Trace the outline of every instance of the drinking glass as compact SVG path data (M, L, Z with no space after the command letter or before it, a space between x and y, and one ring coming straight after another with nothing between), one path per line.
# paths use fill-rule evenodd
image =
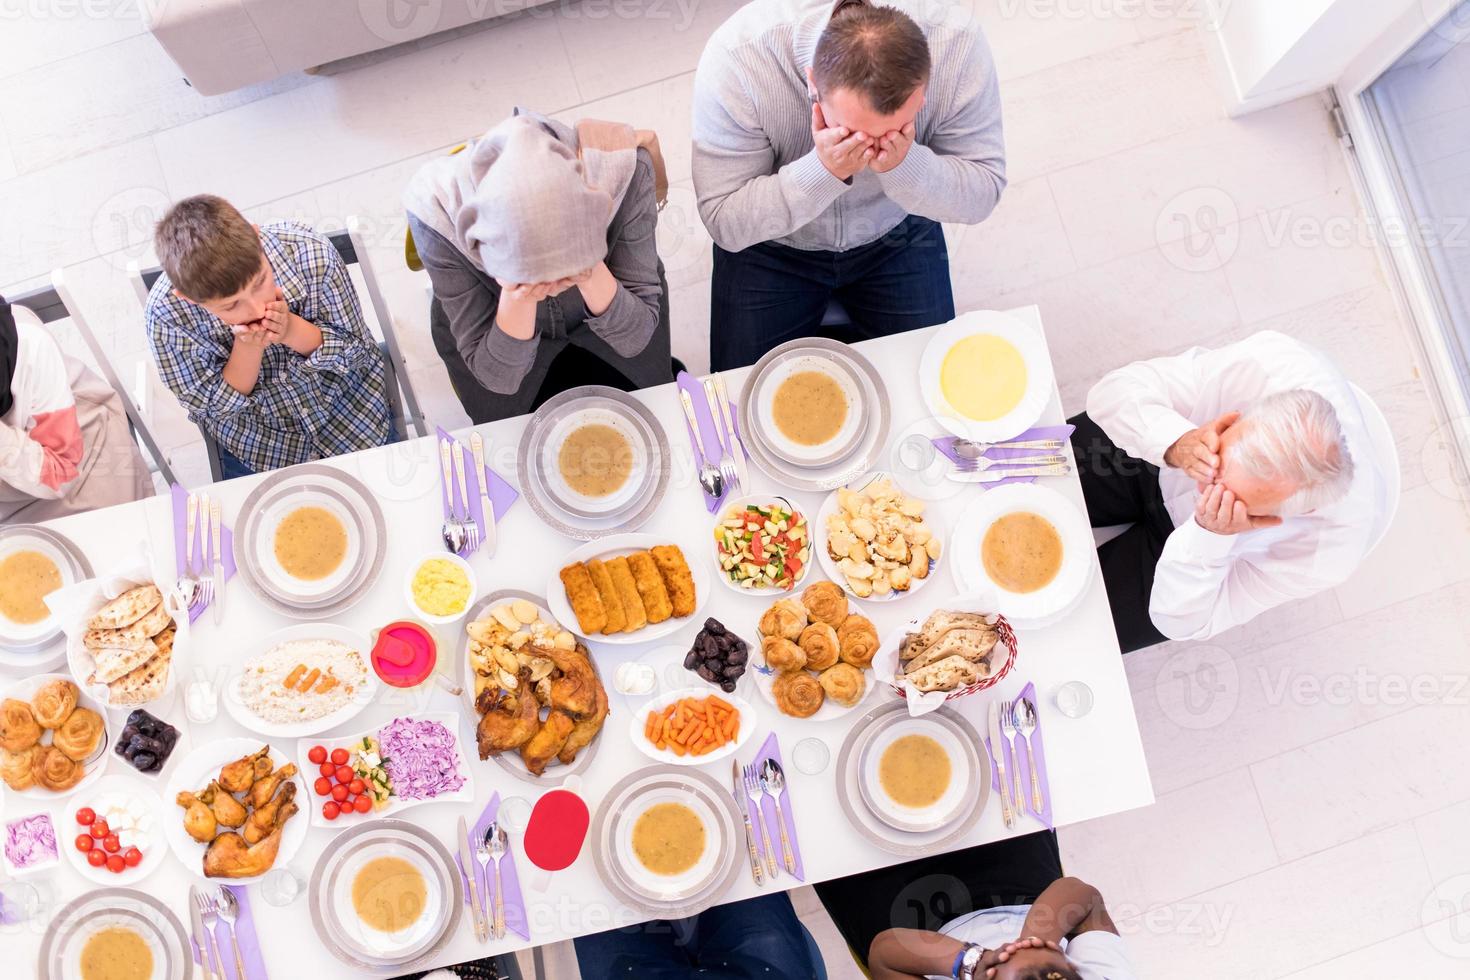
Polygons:
M1094 695L1092 689L1082 681L1070 681L1061 685L1054 694L1054 702L1059 711L1066 716L1074 719L1084 717L1092 710L1094 703Z
M814 737L807 737L797 742L793 749L793 762L797 770L807 775L818 775L826 769L830 761L830 750L825 741Z
M532 809L530 801L524 797L518 796L511 796L502 799L497 817L499 822L509 832L518 833L524 831L528 825Z
M10 881L0 884L0 926L23 924L36 919L44 912L46 904L45 897L37 885L23 881Z
M260 894L268 904L278 907L284 907L293 903L299 895L303 886L301 879L287 867L279 867L270 871L260 882Z

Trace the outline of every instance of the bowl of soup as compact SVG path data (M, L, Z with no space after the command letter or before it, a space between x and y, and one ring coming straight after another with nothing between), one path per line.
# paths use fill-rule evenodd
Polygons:
M261 533L255 543L260 566L275 586L287 595L302 599L321 599L332 595L349 580L359 560L361 549L357 520L351 510L334 496L310 489L281 496L261 521Z
M334 917L355 948L370 956L395 959L410 956L435 940L440 917L440 903L459 900L459 895L448 896L443 893L442 878L421 850L386 838L363 847L351 854L333 877Z
M558 504L576 516L597 517L617 511L638 497L645 487L649 473L649 453L643 432L629 418L607 407L597 406L573 412L558 421L543 444L541 462L546 484Z
M47 596L72 582L69 561L49 542L38 537L7 540L7 547L0 551L0 639L17 645L36 642L55 632L57 625L45 601Z
M953 434L980 442L992 442L1012 438L1036 424L1055 390L1052 364L1039 328L1016 314L993 311L972 311L939 328L926 346L920 360L920 391L931 414Z
M670 787L663 787L645 794L632 801L618 824L616 844L620 868L630 886L648 898L659 900L690 894L703 887L720 872L720 820L700 795Z
M907 832L923 832L941 827L953 819L967 798L971 780L983 776L968 771L964 749L951 729L930 718L895 716L896 720L874 735L865 747L859 764L860 788L865 801L878 818L895 829Z
M864 420L867 412L861 382L847 365L827 355L796 353L769 366L755 392L757 422L761 427L762 442L784 461L802 466L824 466L838 461L855 447L865 430Z

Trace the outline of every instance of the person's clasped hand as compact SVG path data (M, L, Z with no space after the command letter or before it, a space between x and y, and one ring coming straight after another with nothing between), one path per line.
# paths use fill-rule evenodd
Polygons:
M847 181L871 163L878 153L877 142L875 138L861 132L851 132L844 126L828 126L819 102L812 102L812 133L818 157L826 169L839 179Z
M1248 513L1247 505L1222 484L1215 483L1205 489L1196 503L1195 520L1204 529L1220 535L1231 535L1268 527L1274 527L1283 523L1279 516L1253 516Z
M1220 447L1222 434L1239 420L1240 412L1231 412L1186 433L1174 442L1164 454L1164 461L1169 467L1181 469L1198 484L1199 489L1203 491L1218 478L1220 467Z

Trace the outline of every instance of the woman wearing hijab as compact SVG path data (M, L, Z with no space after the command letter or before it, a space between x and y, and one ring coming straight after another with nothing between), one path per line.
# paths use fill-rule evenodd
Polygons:
M643 387L672 381L667 286L655 242L656 213L664 185L655 139L618 123L582 122L576 128L521 110L461 151L423 166L410 183L404 197L413 247L432 281L431 332L460 401L475 423L527 413L556 391L593 380ZM572 360L593 365L592 379L582 367L570 372L563 366Z
M127 418L115 392L78 361L66 356L32 310L8 304L0 297L0 523L32 523L142 498L152 493L151 479L129 431Z

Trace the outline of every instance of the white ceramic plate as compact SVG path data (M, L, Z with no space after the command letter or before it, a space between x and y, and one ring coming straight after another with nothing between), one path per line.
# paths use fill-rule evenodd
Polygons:
M775 598L789 594L802 586L812 567L811 553L790 588L780 589L773 587L745 587L732 581L721 564L721 550L716 534L731 510L741 510L750 505L766 507L776 504L780 504L806 519L809 548L815 549L815 536L811 522L803 508L786 498L771 494L759 494L739 497L728 500L719 508L715 520L711 523L710 542L714 577L729 589L739 594Z
M911 717L895 721L881 729L866 745L859 763L859 784L864 798L875 816L896 829L907 832L926 832L945 826L954 819L969 794L970 780L978 776L969 771L966 754L952 730L932 720ZM879 776L880 763L885 752L899 739L909 735L922 735L933 739L944 751L950 762L951 774L945 793L932 805L920 808L906 806L894 800L882 786Z
M998 597L999 609L1016 628L1041 628L1064 616L1081 600L1090 584L1096 562L1094 541L1088 520L1070 500L1051 488L1035 484L1011 484L984 491L962 514L950 545L949 558L961 592L993 590ZM1063 543L1062 566L1050 584L1030 593L1011 592L994 583L985 571L980 549L987 531L999 517L1016 512L1034 512L1054 525Z
M103 718L104 732L97 748L86 762L82 779L72 788L58 793L35 785L28 789L16 791L5 787L5 791L22 798L52 801L69 797L92 786L100 779L109 760L108 755L116 730L108 718L106 707L88 693L84 687L77 685L79 692L76 706L88 708ZM0 699L13 698L29 703L37 690L50 681L63 680L75 683L74 679L64 674L39 674L16 682L0 693ZM44 730L40 742L49 746L52 734L50 730Z
M337 922L357 950L372 957L393 958L412 956L438 939L436 910L446 901L459 901L460 895L445 895L439 871L415 848L405 846L391 838L375 841L353 851L347 856L335 877L335 886L330 897ZM367 864L376 858L392 857L406 861L421 875L426 887L426 901L414 920L401 922L401 928L388 932L375 929L363 921L355 911L352 895L355 879Z
M761 431L771 451L788 462L802 466L818 466L831 463L849 453L863 434L866 413L865 394L860 381L845 364L830 356L811 354L799 354L793 357L779 360L763 373L757 390L755 407ZM839 386L846 400L846 412L841 427L832 438L819 444L807 445L793 441L777 425L774 415L775 396L784 382L796 373L817 372L829 378Z
M954 435L982 442L993 442L1012 438L1036 424L1051 397L1054 377L1052 364L1044 342L1035 328L1012 314L985 310L967 312L940 328L925 347L920 364L920 389L930 413L939 419ZM990 334L1009 342L1019 353L1026 366L1026 385L1021 398L1006 414L995 419L979 420L964 415L944 397L941 382L941 371L946 356L955 345L966 338L978 334Z
M33 551L41 554L54 564L61 578L60 588L65 588L77 582L71 557L53 541L35 534L18 533L7 537L0 544L0 563L17 552ZM35 643L54 633L59 627L54 614L48 614L35 623L23 624L12 620L0 613L0 644L20 646Z
M134 886L163 864L168 854L164 836L164 824L167 814L157 793L140 776L113 774L107 776L83 793L75 795L58 816L57 834L59 847L79 874L100 885ZM124 801L151 818L151 826L135 844L143 854L143 859L136 867L126 868L120 873L113 873L105 867L93 867L88 863L86 854L76 848L74 841L79 834L87 833L89 829L75 820L77 811L85 807L94 809L99 818L105 817L103 805L113 799Z
M175 801L180 791L199 792L215 779L223 766L256 752L265 744L272 744L268 756L277 769L291 761L277 745L255 738L227 738L205 742L179 761L162 796L164 800ZM191 838L183 828L183 809L175 804L171 810L166 808L163 824L165 837L174 856L190 874L203 878L203 858L207 845ZM297 812L285 825L273 867L285 867L296 854L310 829L310 822L305 813ZM314 797L299 771L293 778L297 785L295 803L304 811ZM226 879L204 879L226 884L242 885L260 880L261 876Z
M615 511L637 498L645 488L649 475L649 455L642 431L626 416L600 405L573 412L557 420L542 444L541 469L548 489L557 503L578 516L595 517ZM623 484L605 497L594 497L578 492L566 480L559 462L560 452L565 440L574 432L587 425L602 425L612 428L627 440L631 454L631 468Z
M547 581L548 609L555 620L574 632L578 632L578 621L568 601L558 573L562 567L596 558L603 560L672 543L666 536L640 533L607 536L577 548L565 557ZM685 551L685 560L691 571L696 593L694 613L687 617L673 617L661 623L646 626L636 632L610 635L599 634L584 638L590 643L617 645L634 645L647 643L669 635L693 623L700 622L701 611L707 602L711 585L708 566L696 556Z
M817 543L817 556L826 575L844 589L850 597L860 602L894 602L917 592L936 576L940 562L931 558L928 563L928 573L924 579L911 579L909 589L905 591L891 591L885 594L860 597L853 592L836 560L832 558L828 548L829 533L827 529L828 518L839 511L838 492L834 490L824 501L815 520L815 536ZM926 506L923 520L934 536L943 539L943 531L933 520L932 508ZM860 490L888 473L871 473L852 483L847 489ZM902 490L902 482L890 476L895 488ZM941 559L946 553L941 548Z
M263 574L275 588L290 596L309 600L327 597L343 587L359 566L362 544L356 516L333 496L310 489L303 489L278 497L259 518L259 534L254 540L256 561ZM296 577L281 566L275 557L274 542L279 524L292 513L306 507L318 507L329 512L341 522L347 539L347 548L342 560L332 572L321 579L309 580Z
M37 962L39 980L69 980L83 976L80 965L82 952L91 936L104 929L120 926L134 932L146 943L153 957L154 969L150 980L186 980L194 968L189 956L190 944L181 922L161 901L139 890L120 888L89 889L55 914L45 932Z
M232 673L223 688L222 699L227 713L243 727L266 738L275 740L307 737L331 730L348 722L372 702L377 693L379 683L370 663L371 643L368 638L348 628L328 623L305 623L280 630L265 637L255 648L231 664ZM245 704L240 693L240 686L246 665L279 645L289 641L317 639L333 640L354 649L361 655L365 670L365 678L358 690L341 708L317 719L291 723L270 722L259 716Z
M669 900L706 888L722 871L719 858L727 846L723 839L724 823L702 795L670 787L659 787L639 794L634 801L629 801L625 819L620 821L612 844L616 851L618 868L631 888L653 901ZM695 864L688 870L678 875L661 875L650 870L636 857L633 847L633 832L639 818L650 809L661 803L675 803L688 807L699 819L705 830L704 848Z
M313 792L311 796L310 818L312 827L336 829L373 819L395 818L403 811L418 805L440 803L467 803L475 800L474 780L465 744L460 734L459 723L460 715L454 712L429 712L408 717L416 721L432 721L444 726L454 738L458 759L457 774L465 780L459 789L426 799L409 799L391 795L385 807L368 813L345 816L329 821L322 814L322 806L330 797L322 797ZM353 749L365 735L377 738L383 725L349 735L303 739L297 742L297 765L313 786L319 774L318 765L309 761L308 753L313 746L321 745L329 752L337 748Z
M753 679L763 697L782 718L789 717L780 711L775 698L773 688L777 673L765 664L759 643L751 645L749 667L742 680L746 677ZM805 719L791 719L798 722L824 722L839 719L861 707L870 700L877 683L873 672L870 668L863 671L867 683L862 697L853 706L841 706L826 697L817 712ZM818 672L805 671L816 679Z
M638 749L657 762L679 766L699 766L725 759L736 752L748 741L756 726L755 710L747 701L735 695L713 690L709 687L689 687L661 695L635 709L629 724L630 738ZM740 715L740 724L736 739L707 754L699 756L679 756L669 749L661 750L645 737L644 730L648 715L653 712L660 712L669 705L686 697L700 699L713 695L729 703Z

